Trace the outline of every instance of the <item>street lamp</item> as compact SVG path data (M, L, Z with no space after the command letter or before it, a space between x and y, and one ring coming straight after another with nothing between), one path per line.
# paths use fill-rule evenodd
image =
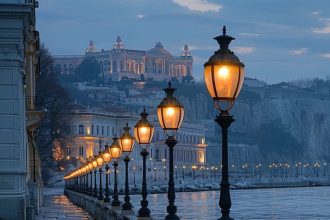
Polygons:
M103 157L101 152L99 152L99 154L96 159L97 165L99 168L99 193L98 200L103 200L102 185L102 167L104 162Z
M117 175L118 161L122 153L122 150L117 137L115 137L114 136L112 146L111 144L109 151L110 149L111 156L114 162L113 161L114 171L114 187L113 200L111 204L113 206L120 206L120 202L118 198L118 192L117 179Z
M171 87L171 82L168 83L168 88L164 89L166 96L157 107L157 111L159 122L164 131L167 138L165 142L169 149L169 171L168 194L168 199L169 203L167 209L168 214L164 219L180 219L176 214L177 208L174 203L175 203L175 198L174 175L173 155L174 147L177 142L175 138L176 133L182 122L184 117L184 108L179 102L173 95L175 89Z
M96 178L97 174L97 169L96 169L98 165L97 166L97 162L95 158L94 160L93 158L92 163L94 170L94 192L93 197L95 197L96 199L97 195L97 184L96 180L97 182L97 176Z
M142 148L142 150L140 154L143 158L143 171L142 192L142 196L141 207L139 211L138 212L138 217L150 217L150 211L148 207L147 195L147 191L146 170L146 158L149 154L147 149L149 146L153 136L154 130L154 126L149 122L147 118L148 114L144 109L142 113L140 114L141 118L137 123L134 128L134 135L137 142Z
M125 163L125 192L124 203L122 206L123 210L131 210L132 206L132 205L130 202L129 192L128 173L128 163L130 162L130 158L129 155L132 151L134 146L134 139L130 133L130 131L129 133L130 128L126 122L126 126L122 129L124 129L124 133L122 135L119 140L120 145L125 156L123 160Z
M228 47L230 43L234 38L230 36L226 35L226 28L224 25L223 30L223 34L214 38L220 44L220 49L214 53L204 65L204 78L206 86L211 97L213 98L215 107L220 113L215 120L222 129L222 177L220 199L219 203L222 214L221 220L233 219L229 217L231 205L230 191L228 177L228 129L231 123L235 121L231 115L229 115L229 111L233 106L235 101L238 96L243 84L244 78L244 64L239 59Z
M105 168L106 172L105 171L106 179L105 194L104 201L105 203L109 203L110 202L109 191L109 177L108 173L109 169L109 165L108 165L110 162L112 158L111 155L110 151L109 153L108 145L105 145L105 149L102 154L105 165L106 164Z
M93 165L91 161L88 163L90 178L90 182L89 195L93 196L91 195L93 195Z

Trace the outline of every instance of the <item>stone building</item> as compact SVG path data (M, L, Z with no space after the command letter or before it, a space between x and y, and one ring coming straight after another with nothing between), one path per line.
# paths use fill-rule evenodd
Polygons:
M74 72L85 56L91 56L96 58L101 67L100 74L113 80L117 81L123 78L140 79L142 75L146 79L150 78L159 81L166 80L172 77L183 77L188 76L192 78L193 74L193 60L187 44L179 56L174 56L164 48L161 42L157 42L154 48L144 51L140 50L126 49L120 37L118 36L112 50L105 50L97 51L97 50L93 41L90 42L85 55L71 56L55 56L55 65L60 69L62 74L70 74Z
M65 158L72 162L77 160L82 163L86 162L87 158L98 154L99 149L103 150L106 144L111 145L112 141L112 137L121 135L123 126L128 122L132 135L134 126L140 118L140 115L126 112L119 110L106 111L94 108L90 108L80 105L75 105L71 107L70 119L70 126L67 132L67 136L62 141L65 145ZM205 131L204 127L187 122L184 122L178 132L177 137L178 143L175 148L174 153L174 161L177 168L186 168L188 173L194 166L198 167L206 164L206 154ZM149 162L148 160L149 172L156 168L160 172L166 172L168 169L168 151L167 147L164 143L166 138L159 124L156 116L150 114L149 119L155 126L155 132L152 143L149 150ZM136 144L132 153L131 169L135 168L138 173L142 171L142 159L140 155L141 148ZM121 165L119 169L124 168Z
M38 74L38 59L37 55L39 47L39 34L36 30L36 23L35 10L38 6L38 2L33 0L2 0L0 3L0 106L0 146L1 150L0 159L0 219L29 219L33 218L35 212L39 212L39 207L42 202L42 182L40 176L40 169L35 139L37 124L43 114L35 106L35 88L36 78Z

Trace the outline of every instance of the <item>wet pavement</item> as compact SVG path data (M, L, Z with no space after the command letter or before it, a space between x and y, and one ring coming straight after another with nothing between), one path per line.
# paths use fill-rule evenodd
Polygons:
M63 188L45 188L44 191L44 203L42 207L41 208L41 212L36 216L36 220L57 220L61 219L66 220L86 220L93 219L82 209L70 202L68 198L64 195L63 194Z

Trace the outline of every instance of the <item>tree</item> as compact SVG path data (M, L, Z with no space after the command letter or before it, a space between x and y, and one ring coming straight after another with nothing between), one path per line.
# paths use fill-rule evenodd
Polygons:
M99 81L100 79L100 74L101 70L100 65L94 57L88 56L83 59L83 60L76 70L75 75L75 81L78 82L86 82Z
M68 126L66 116L66 107L70 102L69 96L65 89L59 84L58 80L59 72L55 70L53 64L54 60L47 48L43 45L42 45L39 52L40 74L37 80L36 87L37 94L36 101L38 106L42 106L45 110L44 116L39 125L39 132L37 139L39 154L41 160L42 172L42 178L46 184L49 177L49 172L57 168L57 163L54 157L53 152L54 144L57 144L56 139L63 136Z

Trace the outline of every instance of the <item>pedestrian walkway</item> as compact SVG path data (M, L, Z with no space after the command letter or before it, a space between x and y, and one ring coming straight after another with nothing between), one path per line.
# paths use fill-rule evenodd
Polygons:
M59 219L68 220L91 220L92 218L82 209L78 207L69 201L69 199L64 195L63 194L63 189L61 188L45 188L44 193L44 204L41 208L41 212L36 216L36 220L55 220Z

